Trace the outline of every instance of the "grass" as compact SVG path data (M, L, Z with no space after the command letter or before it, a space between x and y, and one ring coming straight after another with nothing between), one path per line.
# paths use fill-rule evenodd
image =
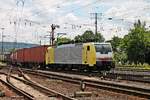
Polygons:
M115 68L128 69L132 69L135 70L133 69L137 70L135 69L140 70L150 70L150 65L145 63L143 64L132 64L120 65L121 64L116 65L117 67Z

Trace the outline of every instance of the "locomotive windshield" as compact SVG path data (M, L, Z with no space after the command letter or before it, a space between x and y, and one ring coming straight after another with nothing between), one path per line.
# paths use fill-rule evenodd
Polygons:
M108 52L112 52L111 49L111 45L109 44L95 44L95 46L96 52L100 52L102 54L108 54Z

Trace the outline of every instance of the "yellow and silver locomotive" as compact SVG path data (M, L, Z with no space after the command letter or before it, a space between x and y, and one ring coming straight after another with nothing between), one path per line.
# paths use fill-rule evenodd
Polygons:
M82 43L80 44L67 44L56 47L57 48L51 47L47 48L46 57L46 65L50 68L54 68L56 69L58 67L64 69L74 69L74 68L82 70L88 69L102 70L109 70L114 67L113 55L112 48L110 43Z

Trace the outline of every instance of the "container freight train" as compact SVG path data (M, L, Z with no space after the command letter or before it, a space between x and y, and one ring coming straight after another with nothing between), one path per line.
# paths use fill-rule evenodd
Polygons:
M47 45L41 46L39 46L30 48L26 48L17 50L10 55L11 62L14 64L35 68L40 68L44 69L46 68L53 69L58 70L56 69L69 70L75 69L82 70L98 70L100 71L105 70L109 70L114 67L113 55L112 48L110 43L83 43L81 44L67 44L55 47L45 46Z

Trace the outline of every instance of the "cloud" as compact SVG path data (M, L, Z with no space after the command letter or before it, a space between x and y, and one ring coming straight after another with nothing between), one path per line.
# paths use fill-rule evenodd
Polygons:
M150 2L146 2L145 0L129 0L123 1L121 0L122 3L113 2L115 3L115 7L112 2L112 7L109 9L108 10L105 14L107 16L116 17L126 19L130 19L128 20L132 22L134 17L135 21L138 17L137 16L143 17L147 14L145 13L149 13L144 9L150 10L150 6L149 8ZM117 1L119 0L115 0Z
M40 36L48 35L49 33L46 31L50 31L50 26L52 23L60 25L60 28L55 30L56 33L61 32L65 32L67 33L67 37L71 37L72 38L77 35L79 34L83 34L84 31L90 29L94 31L94 20L92 20L91 21L89 12L93 12L96 11L99 13L103 13L102 20L98 20L98 31L102 33L106 39L107 40L108 40L115 35L122 37L126 34L128 33L129 28L133 26L132 24L138 19L145 21L150 25L150 2L147 0L101 0L95 3L92 3L96 1L90 0L56 0L25 0L25 4L24 6L23 13L21 12L22 10L22 6L17 7L16 4L16 0L0 0L0 18L1 24L0 22L0 27L5 27L5 34L10 36L14 38L12 39L8 39L6 40L13 41L14 41L15 28L13 22L17 20L18 22L21 17L20 25L21 26L17 27L18 32L18 41L28 42L32 43L39 43ZM108 18L112 18L112 20L108 20ZM31 21L32 25L30 27L30 23ZM27 22L24 20L26 19L28 20ZM75 28L72 28L74 24ZM45 41L47 40L48 41L50 39L46 39ZM11 24L10 26L10 22L12 22ZM27 24L26 26L25 23ZM39 23L41 24L36 24ZM47 27L42 27L45 26ZM9 38L11 37L6 37ZM44 37L43 40L44 42Z

